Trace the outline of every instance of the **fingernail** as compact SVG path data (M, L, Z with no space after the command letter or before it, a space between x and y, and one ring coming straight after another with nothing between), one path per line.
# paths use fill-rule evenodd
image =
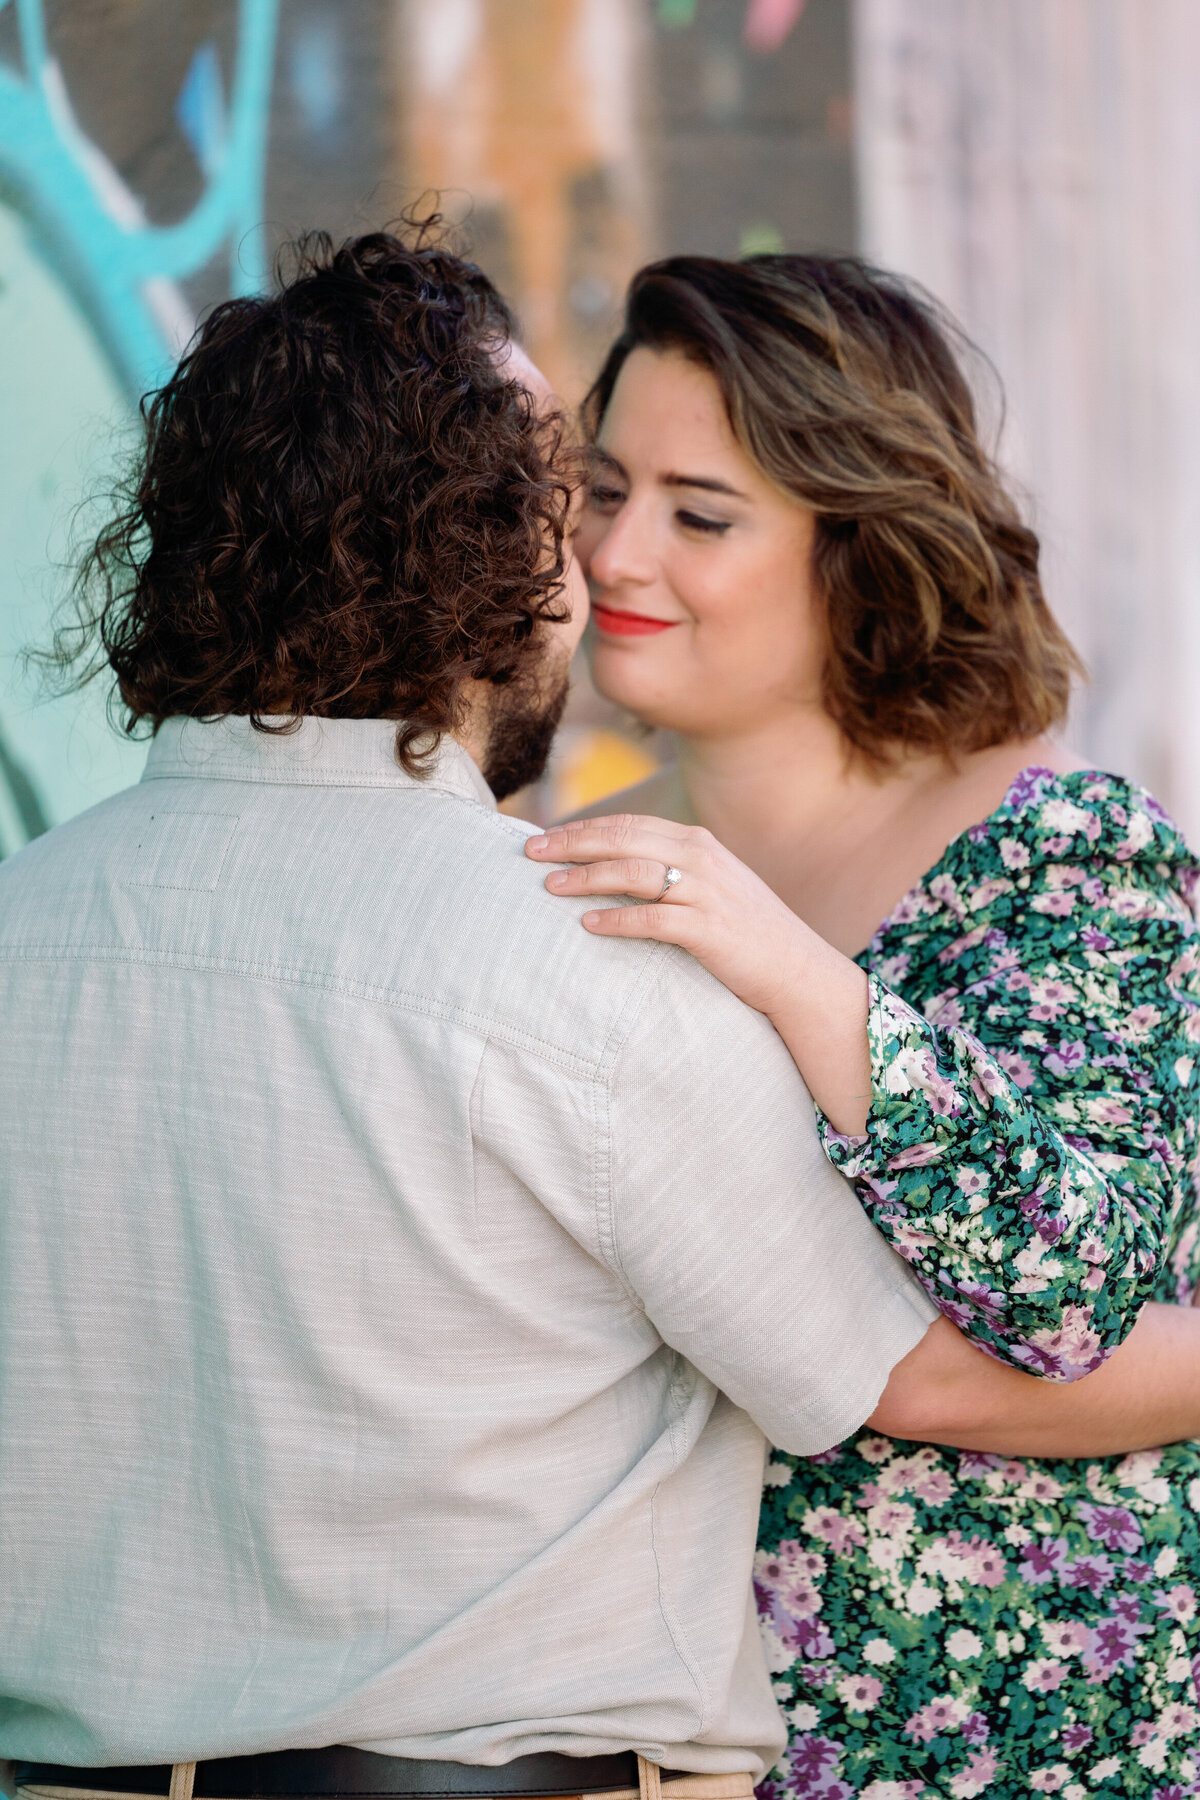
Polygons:
M567 872L559 870L552 873L548 876L546 885L551 888L560 889L566 886L567 880Z
M592 927L599 923L602 915L599 911L588 911L582 917L582 922L585 927Z
M537 853L543 851L547 848L549 841L548 837L544 836L536 836L527 839L525 847L527 852Z

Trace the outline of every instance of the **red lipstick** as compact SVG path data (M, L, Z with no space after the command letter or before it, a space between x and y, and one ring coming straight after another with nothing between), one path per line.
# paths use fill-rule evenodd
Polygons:
M613 610L593 601L591 612L598 630L607 635L622 636L654 635L672 628L680 621L670 621L653 618L626 611Z

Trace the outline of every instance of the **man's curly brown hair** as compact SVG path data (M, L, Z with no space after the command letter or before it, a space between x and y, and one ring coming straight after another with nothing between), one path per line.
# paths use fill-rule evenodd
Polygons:
M53 660L79 682L111 667L128 731L175 716L247 715L262 730L290 729L277 715L397 719L397 757L412 772L457 719L466 679L501 685L529 675L537 663L539 621L559 619L572 476L569 450L558 424L539 415L529 394L505 373L502 351L514 321L483 272L439 244L435 219L399 235L377 231L335 247L326 234L312 234L294 247L295 270L270 297L233 299L214 309L169 381L143 402L147 444L115 518L92 545L75 586L76 618L57 637Z
M1063 719L1079 660L1045 602L1039 575L1039 547L980 440L972 395L952 346L959 331L916 286L855 258L772 253L730 262L681 255L647 266L633 279L622 332L585 402L585 420L596 435L626 358L636 346L682 353L714 374L739 444L772 482L816 513L815 571L825 619L824 705L854 750L878 767L906 748L956 755L1039 734Z

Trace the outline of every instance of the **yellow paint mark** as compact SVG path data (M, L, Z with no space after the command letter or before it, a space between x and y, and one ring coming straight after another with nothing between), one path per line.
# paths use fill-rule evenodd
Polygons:
M582 732L569 747L555 771L553 809L554 816L564 816L647 778L659 767L657 759L641 746L612 730L594 729Z

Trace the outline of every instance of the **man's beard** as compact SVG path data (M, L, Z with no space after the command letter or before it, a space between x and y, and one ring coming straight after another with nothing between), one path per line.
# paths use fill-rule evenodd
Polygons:
M542 777L569 693L569 670L562 669L533 683L523 679L493 689L487 748L482 772L498 803Z

